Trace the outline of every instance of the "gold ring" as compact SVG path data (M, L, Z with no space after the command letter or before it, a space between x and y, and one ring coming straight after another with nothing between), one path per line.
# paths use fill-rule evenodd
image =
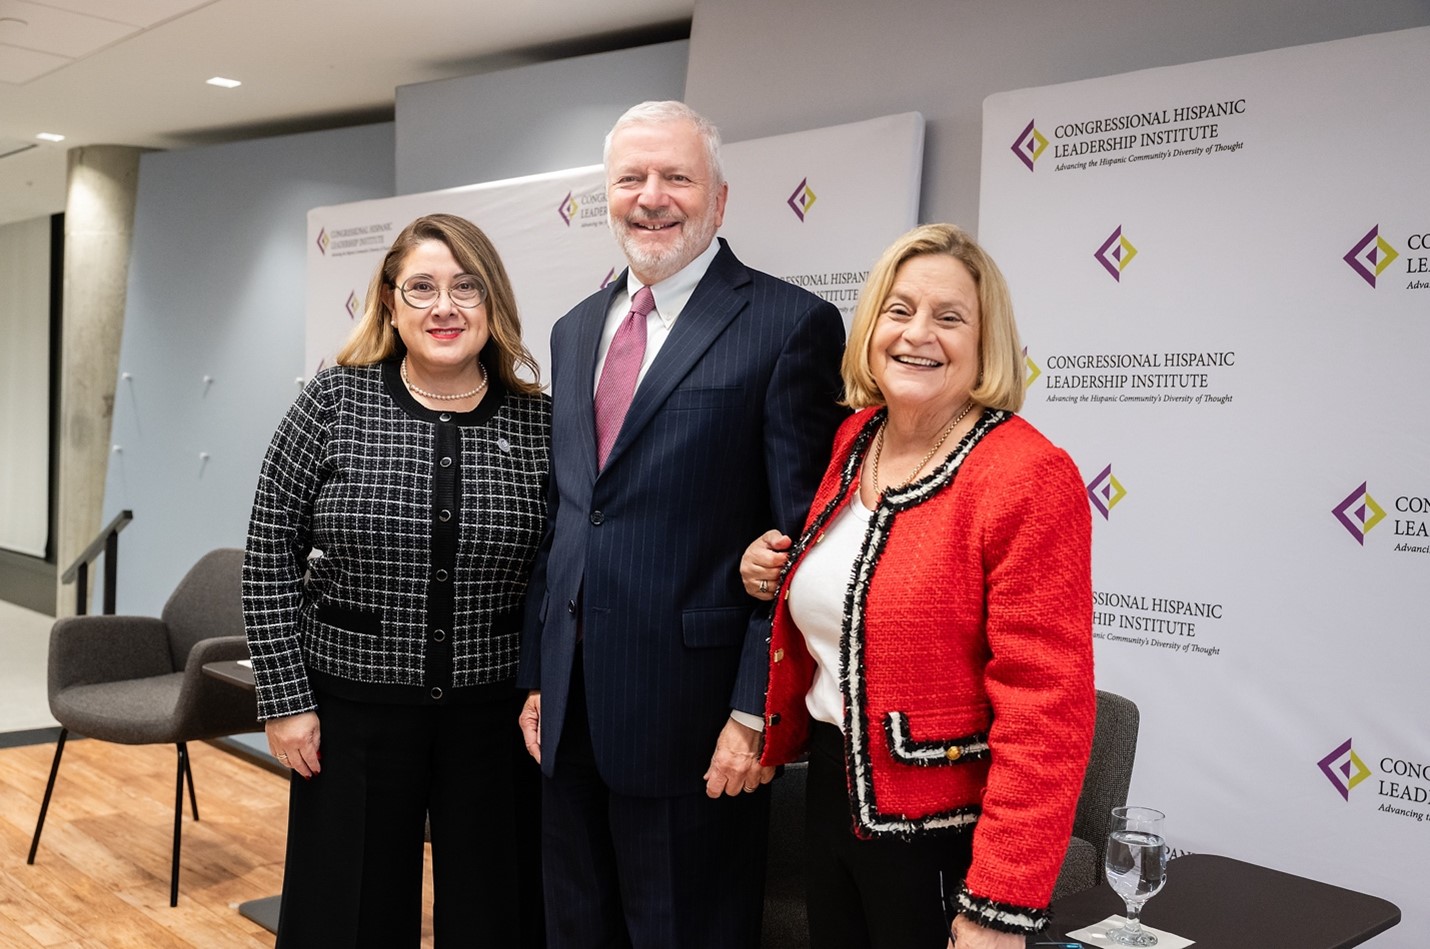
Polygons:
M746 786L744 787L744 791L748 793L753 792L758 789L758 785L754 787Z
M285 753L279 753L275 756L281 760L287 760L289 756Z
M766 593L768 589L768 584L766 579L761 579L759 582L758 589L760 593Z

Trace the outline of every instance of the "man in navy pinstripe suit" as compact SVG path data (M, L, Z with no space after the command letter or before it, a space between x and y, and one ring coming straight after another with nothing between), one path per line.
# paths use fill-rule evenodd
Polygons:
M543 769L543 852L550 946L750 947L759 945L770 771L757 765L768 663L768 622L741 586L737 562L747 543L773 525L789 535L800 528L844 411L837 406L843 327L836 308L805 291L743 265L716 235L727 200L716 128L681 103L642 103L621 116L605 142L609 220L630 270L561 318L552 332L553 430L549 524L529 592L519 685L532 690L521 717L527 745ZM629 364L636 389L612 425L601 374ZM644 338L630 350L631 326Z

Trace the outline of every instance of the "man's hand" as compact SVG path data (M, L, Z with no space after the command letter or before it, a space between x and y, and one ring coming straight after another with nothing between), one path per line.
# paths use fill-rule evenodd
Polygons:
M265 724L265 731L271 753L283 764L307 779L320 772L320 727L317 712L309 711L267 720Z
M710 766L704 776L707 786L707 796L717 798L722 794L733 796L745 792L751 792L773 779L775 768L761 766L759 762L761 733L732 719L727 721L718 738Z
M519 715L519 724L524 738L526 750L538 764L541 760L541 696L539 690L532 690L529 694Z

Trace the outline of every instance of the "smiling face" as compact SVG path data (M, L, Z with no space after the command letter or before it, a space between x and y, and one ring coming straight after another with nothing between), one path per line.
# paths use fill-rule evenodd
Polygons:
M889 292L882 304L869 343L869 369L892 413L913 413L942 424L962 406L979 378L981 318L978 287L965 264L947 254L925 254L907 259L897 270Z
M648 286L670 277L691 262L709 246L723 220L728 185L717 181L701 136L692 122L682 120L657 123L638 123L625 126L613 134L606 165L609 222L636 279Z
M476 358L489 339L486 304L465 308L453 305L449 292L439 292L436 302L427 308L411 307L395 287L383 288L399 335L406 348L410 371L426 379L451 378L476 369ZM464 271L446 244L437 240L426 240L414 246L403 259L394 282L398 287L424 284L449 290L463 278L478 279Z

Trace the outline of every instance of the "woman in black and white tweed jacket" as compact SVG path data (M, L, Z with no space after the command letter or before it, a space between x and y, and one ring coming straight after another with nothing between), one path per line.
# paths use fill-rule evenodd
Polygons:
M281 422L262 467L250 527L244 574L244 608L262 718L272 753L292 770L289 833L278 947L416 946L420 942L424 822L430 816L435 885L434 925L437 945L508 946L539 943L539 884L535 772L518 745L516 675L522 597L544 526L551 404L533 381L537 367L524 346L510 281L493 246L478 228L458 216L432 215L417 219L396 237L369 289L363 318L333 367L316 375Z

